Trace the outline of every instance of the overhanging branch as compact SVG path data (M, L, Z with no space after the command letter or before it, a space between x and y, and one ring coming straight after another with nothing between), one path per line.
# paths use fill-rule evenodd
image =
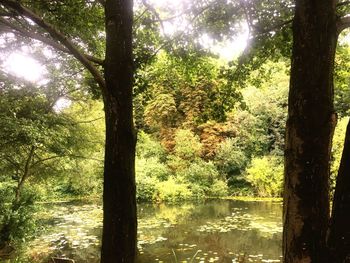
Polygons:
M337 23L337 33L340 34L344 29L345 31L345 29L350 27L350 16L347 16L340 18Z
M99 2L104 8L105 6L105 0L97 0L98 4Z
M337 5L335 6L339 7L343 6L348 5L350 4L350 1L345 1L337 3Z
M101 73L92 63L64 34L57 30L54 26L50 24L45 21L31 10L23 6L18 2L10 0L1 0L0 3L1 3L8 8L15 11L31 20L37 25L49 33L51 37L62 44L70 53L72 55L84 65L86 69L90 72L104 93L106 92L106 86L105 81Z
M165 33L163 22L163 21L160 17L159 13L157 11L152 5L147 2L147 0L142 0L142 2L147 9L152 12L159 22L162 29L163 33Z
M11 23L3 18L0 17L0 23L6 26L14 32L24 37L26 37L37 40L45 44L50 46L59 51L61 51L68 54L72 53L66 48L57 42L49 38L47 38L37 33L32 31L26 30L21 27ZM84 54L85 57L92 62L97 64L103 66L104 62L103 60L87 54Z

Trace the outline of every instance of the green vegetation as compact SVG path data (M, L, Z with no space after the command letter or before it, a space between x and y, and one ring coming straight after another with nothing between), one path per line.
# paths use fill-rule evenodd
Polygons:
M193 1L188 9L176 10L171 6L152 6L146 1L135 1L134 25L129 24L127 36L133 31L133 37L107 42L119 34L107 31L122 27L106 27L105 14L113 8L104 8L105 1L16 1L8 0L0 2L0 24L5 28L0 37L0 175L0 250L15 247L35 234L40 227L35 215L39 208L38 203L79 198L101 199L104 189L111 187L107 200L134 206L117 212L113 208L104 215L110 215L110 222L117 222L120 218L137 220L126 213L135 210L134 180L137 201L157 204L230 197L280 198L283 192L284 160L290 157L284 150L287 116L291 44L290 20L294 4L286 0L277 5L269 1L242 4L234 1ZM350 45L344 39L338 46L335 59L334 98L333 104L333 86L328 89L330 108L338 113L338 122L334 133L331 163L331 195L333 194L344 144L344 136L349 116ZM41 78L34 81L23 78L10 70L6 60L17 51L34 58L44 67ZM214 46L228 42L244 30L243 23L248 25L250 43L239 57L233 55L228 62L214 53ZM296 107L324 95L314 94L308 99L302 99L303 94L291 104ZM311 159L304 162L302 168L315 165L312 173L325 163L315 164ZM347 13L347 0L338 7L339 16ZM131 6L126 5L130 10L122 15L106 16L110 19L125 19L124 14L132 14ZM305 123L310 123L318 117L316 111L309 110L313 115ZM307 137L310 130L298 132ZM120 190L124 182L127 186L127 191ZM324 177L324 186L328 186L328 178ZM167 32L166 23L174 28ZM137 140L135 156L134 132ZM132 45L135 68L132 64ZM297 124L303 121L291 118ZM289 137L297 136L292 130Z
M219 59L205 57L173 58L162 51L149 66L142 69L148 77L144 92L136 94L135 119L138 128L136 158L137 201L142 202L170 202L217 197L234 196L280 197L282 192L283 170L284 125L286 118L288 76L286 62L267 62L262 69L253 72L244 84L232 83L230 88L219 72L223 65ZM34 200L43 201L100 196L102 189L102 169L104 134L102 105L80 93L74 95L75 99L61 109L55 108L57 97L50 98L49 93L39 89L12 89L10 83L2 92L1 102L0 135L2 139L1 157L2 179L0 186L2 202L1 210L5 216L0 217L1 240L6 243L21 240L29 233L34 234L35 224L32 214L35 210ZM341 155L347 118L343 117L339 122L334 137L332 174L334 183ZM236 94L225 101L227 91ZM261 78L260 71L270 71Z

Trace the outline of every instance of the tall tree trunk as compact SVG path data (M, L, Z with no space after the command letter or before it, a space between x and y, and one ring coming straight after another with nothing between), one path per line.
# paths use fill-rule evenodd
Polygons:
M131 263L135 262L137 225L136 204L135 175L134 169L135 147L136 138L134 133L132 99L133 71L132 44L132 28L133 4L131 0L107 0L105 4L106 44L105 74L106 86L106 92L104 96L106 124L106 135L104 181L103 208L104 213L101 258L101 263Z
M329 166L331 143L331 139L336 121L336 116L333 109L333 68L337 36L336 31L335 1L331 0L318 1L296 0L295 15L293 22L293 34L294 42L293 46L287 128L285 158L284 215L283 249L284 263L309 262L315 263L322 262L327 262L323 253L326 247L325 239L329 220Z
M17 204L20 200L21 191L25 182L28 177L30 173L30 163L33 159L35 148L34 146L31 146L23 171L23 173L19 180L16 190L15 195L15 200Z
M330 251L330 262L337 263L350 262L350 122L349 122L346 133L343 152L338 174L332 209L332 215L328 240L328 244Z

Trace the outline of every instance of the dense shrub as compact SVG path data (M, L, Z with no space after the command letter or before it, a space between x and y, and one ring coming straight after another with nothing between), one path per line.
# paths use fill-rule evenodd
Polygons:
M175 155L185 160L192 160L199 156L200 156L201 152L202 146L199 140L199 137L189 130L183 130L181 129L176 132L175 137Z
M147 158L154 157L159 159L163 161L165 159L166 153L164 149L160 143L154 139L148 134L142 131L141 130L138 134L137 138L136 155L141 158Z
M212 185L215 179L219 177L219 174L215 166L212 162L206 162L201 159L197 159L188 166L188 168L183 171L182 170L181 176L183 176L189 183L194 184L200 185L202 187L207 191Z
M182 183L178 182L173 178L169 178L168 180L163 182L159 182L156 186L156 190L155 194L153 198L156 201L177 202L183 200L189 199L193 196L187 184Z
M259 196L266 197L276 197L280 196L282 192L283 176L283 158L275 156L263 156L265 157L254 158L249 166L246 171L246 177L248 181L252 184L256 191Z
M151 201L154 199L156 191L157 185L159 182L158 180L152 177L147 177L137 176L136 179L137 188L137 192L136 197L138 201Z
M221 180L214 180L213 184L212 185L209 190L209 195L212 197L220 197L227 196L228 194L228 190L227 183Z
M215 163L217 166L220 173L224 174L228 178L231 176L241 174L244 170L246 166L248 161L248 157L241 148L239 144L237 143L237 139L229 138L219 144L215 157Z
M22 242L26 238L32 236L34 232L35 228L35 221L33 215L36 209L34 203L36 196L35 191L25 187L22 191L20 200L18 201L15 200L14 188L14 184L10 182L4 182L0 184L0 247L7 245L11 245Z
M142 158L137 158L136 161L136 176L139 177L151 177L155 178L160 181L166 181L170 174L170 171L168 167L157 159L153 157L151 158L146 158L148 159Z
M156 186L159 182L166 181L170 175L169 169L165 164L160 162L157 158L153 157L149 158L136 158L136 172L137 194L137 199L144 201L149 201L153 200L156 193Z
M234 196L252 196L256 195L256 194L252 185L247 181L246 176L242 175L237 175L239 176L230 177L228 180L229 195Z

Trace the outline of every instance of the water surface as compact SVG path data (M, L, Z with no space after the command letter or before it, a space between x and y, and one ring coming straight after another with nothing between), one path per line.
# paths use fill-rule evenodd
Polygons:
M280 262L281 248L281 236L282 230L281 217L282 205L277 202L251 202L227 200L209 200L199 203L186 203L174 205L158 204L138 204L138 248L139 252L138 263L167 262L238 262L239 258L245 257L251 261L268 262ZM99 256L102 219L102 211L100 205L76 203L67 203L46 206L43 215L46 219L47 230L45 234L37 238L28 245L27 253L33 261L38 262L49 255L54 256L74 258L77 263L92 263L99 262Z

